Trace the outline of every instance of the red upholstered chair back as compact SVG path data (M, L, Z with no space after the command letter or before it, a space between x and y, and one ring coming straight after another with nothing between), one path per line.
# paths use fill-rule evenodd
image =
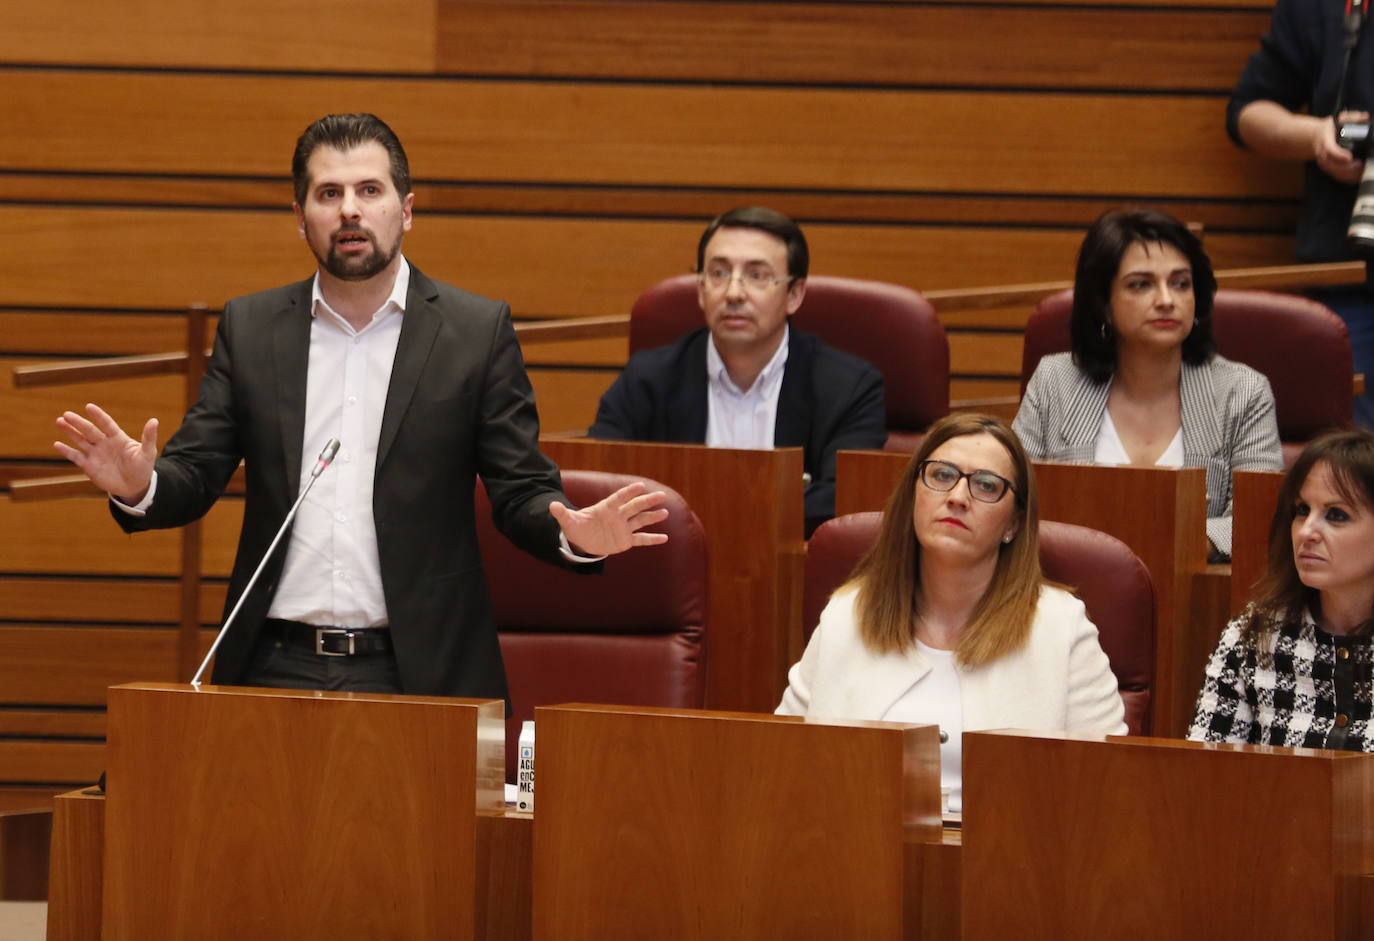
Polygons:
M1254 368L1269 379L1275 398L1277 419L1286 465L1290 465L1307 441L1326 429L1351 424L1353 407L1351 347L1344 321L1323 305L1301 296L1253 290L1224 289L1217 291L1213 316L1213 332L1221 355ZM1073 293L1071 288L1044 299L1026 324L1021 377L1021 392L1042 356L1071 349L1069 327Z
M910 452L916 449L927 426L949 412L949 349L946 335L929 301L911 289L881 282L815 275L808 278L805 299L792 320L797 329L816 335L827 344L868 361L883 374L888 433L887 450ZM697 297L697 276L690 274L664 280L641 294L631 310L629 352L633 353L670 343L704 323Z
M1091 528L1044 520L1040 525L1041 564L1046 578L1072 588L1085 605L1088 614L1098 629L1100 642L1118 680L1130 735L1150 735L1150 710L1154 679L1155 647L1155 594L1149 571L1129 547L1116 538ZM807 544L803 606L803 633L808 640L831 593L848 578L859 558L876 539L883 515L877 511L840 516L821 525Z
M700 522L680 495L663 485L647 480L651 490L665 490L669 518L649 529L670 535L665 545L639 548L608 558L601 575L579 575L542 562L515 548L494 526L485 491L479 483L476 494L476 520L483 561L509 683L513 714L507 721L507 776L513 782L520 722L534 718L534 707L573 701L624 705L702 708L704 700L707 591L706 541ZM588 506L639 477L566 469L562 473L564 490L575 505Z

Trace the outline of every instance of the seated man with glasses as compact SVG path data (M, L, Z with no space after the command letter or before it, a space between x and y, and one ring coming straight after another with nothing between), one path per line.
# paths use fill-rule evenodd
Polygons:
M634 354L617 380L603 396L589 434L593 438L691 443L740 448L800 447L804 449L806 534L834 514L836 451L881 448L886 439L882 376L870 363L822 344L817 338L789 327L789 317L803 304L809 260L807 244L799 226L786 216L766 208L746 207L730 210L711 221L697 245L698 298L706 324L667 346Z

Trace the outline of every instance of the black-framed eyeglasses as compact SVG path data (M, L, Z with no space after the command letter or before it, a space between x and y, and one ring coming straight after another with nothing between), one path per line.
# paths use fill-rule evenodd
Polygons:
M998 503L1008 491L1016 492L1009 480L989 470L979 470L964 472L957 466L949 462L937 460L925 460L919 466L920 481L929 489L939 492L947 492L955 488L961 480L967 479L969 493L974 499L987 503Z

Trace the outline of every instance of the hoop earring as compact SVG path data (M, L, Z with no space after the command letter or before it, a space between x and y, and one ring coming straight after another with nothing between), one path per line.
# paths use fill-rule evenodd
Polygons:
M1109 326L1104 320L1100 325L1100 333L1101 339L1105 341L1109 339Z

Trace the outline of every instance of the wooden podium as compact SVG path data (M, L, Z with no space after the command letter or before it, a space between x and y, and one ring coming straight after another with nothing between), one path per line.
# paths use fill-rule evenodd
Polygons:
M983 732L964 734L964 779L962 924L964 941L999 941L1003 939L1202 938L1231 941L1277 938L1293 941L1369 938L1374 925L1366 910L1367 873L1374 873L1374 758L1356 753L1194 743L1170 740L1068 736L1019 732Z
M498 701L131 683L110 689L102 936L109 941L183 937L233 939L472 939L478 922L476 810L503 808L504 706Z
M775 716L575 705L537 709L537 796L534 827L534 941L723 939L862 938L871 941L902 938L904 923L917 917L918 895L902 877L906 839L940 844L937 728L865 722L834 726Z

